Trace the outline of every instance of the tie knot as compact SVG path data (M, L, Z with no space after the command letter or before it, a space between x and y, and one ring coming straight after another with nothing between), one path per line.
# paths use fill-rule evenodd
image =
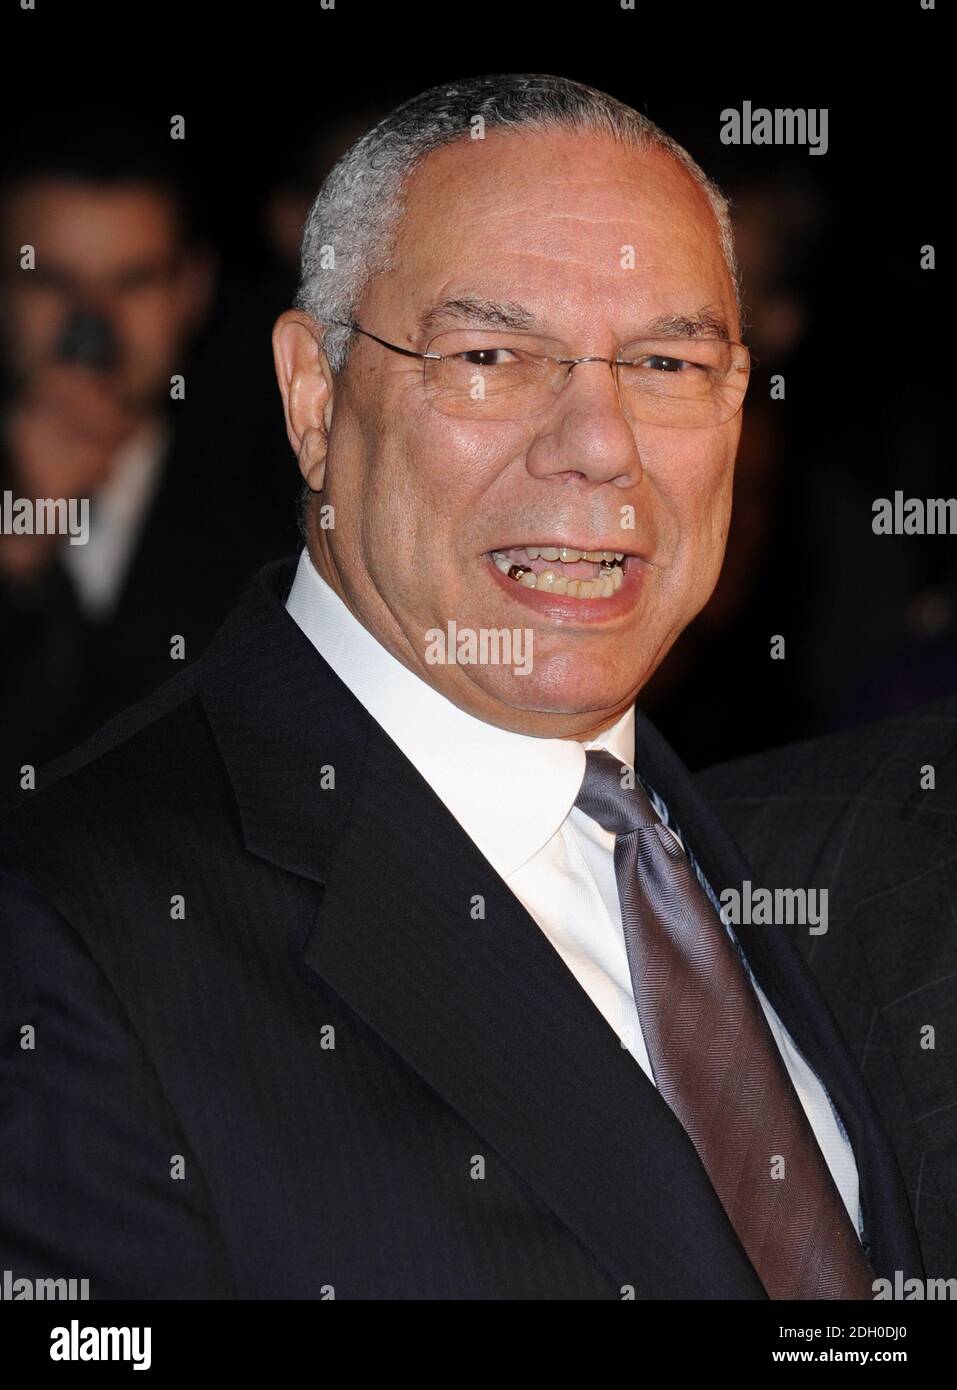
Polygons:
M649 826L658 826L660 821L647 794L634 773L606 749L586 750L586 771L575 805L605 829L618 837Z

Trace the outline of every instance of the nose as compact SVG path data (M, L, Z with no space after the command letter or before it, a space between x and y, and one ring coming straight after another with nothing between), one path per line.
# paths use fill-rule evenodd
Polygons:
M635 433L621 406L613 368L605 358L588 357L576 360L569 365L563 386L526 455L526 466L533 476L542 478L563 474L574 475L593 483L609 482L623 488L636 486L642 475L642 465Z

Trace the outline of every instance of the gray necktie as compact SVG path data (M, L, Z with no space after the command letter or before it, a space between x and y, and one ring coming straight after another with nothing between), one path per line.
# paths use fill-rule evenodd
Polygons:
M627 767L605 750L586 751L586 774L575 805L616 837L614 862L632 983L643 1034L657 1087L689 1136L737 1234L771 1299L872 1299L873 1275L735 946L678 842L661 822L643 788Z

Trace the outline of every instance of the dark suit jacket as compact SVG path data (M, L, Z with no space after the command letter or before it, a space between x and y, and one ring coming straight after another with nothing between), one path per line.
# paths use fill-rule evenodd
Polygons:
M417 772L319 656L282 606L295 569L292 559L264 569L204 656L53 771L7 815L0 835L3 1009L0 1265L22 1273L90 1277L92 1296L318 1298L331 1286L339 1298L618 1299L629 1285L639 1299L766 1297L682 1127L536 925ZM859 1072L805 964L782 934L743 927L740 936L761 984L842 1113L859 1163L865 1217L878 1273L921 1272L903 1181ZM668 746L639 718L638 756L715 885L748 876L734 845ZM36 1028L33 1050L18 1045L25 1024ZM472 920L473 895L485 897L485 920Z
M0 799L19 783L19 770L25 762L37 766L62 755L135 700L144 698L180 665L170 657L171 636L183 637L187 663L202 652L261 564L287 551L296 539L292 509L285 507L288 523L278 521L278 508L269 506L237 480L232 485L212 472L211 460L224 456L239 470L251 446L237 439L225 408L217 413L215 438L197 410L183 425L170 413L171 440L163 459L156 492L147 508L114 607L105 618L93 620L83 613L67 571L56 560L34 582L14 585L0 576L0 648L8 655L0 667Z
M829 895L829 931L813 938L804 928L786 928L814 971L872 1091L906 1180L929 1276L957 1277L957 699L949 697L909 714L842 734L792 745L706 771L698 781L730 827L753 867L756 885L827 888ZM935 789L920 789L923 766L934 767ZM926 1024L935 1028L934 1047L921 1046Z

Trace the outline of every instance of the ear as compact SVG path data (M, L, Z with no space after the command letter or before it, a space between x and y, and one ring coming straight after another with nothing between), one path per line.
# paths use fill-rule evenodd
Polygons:
M312 490L318 492L322 487L325 470L332 413L334 378L322 346L323 328L301 310L291 309L281 313L274 326L272 340L275 369L283 403L288 439L297 458L302 476Z

